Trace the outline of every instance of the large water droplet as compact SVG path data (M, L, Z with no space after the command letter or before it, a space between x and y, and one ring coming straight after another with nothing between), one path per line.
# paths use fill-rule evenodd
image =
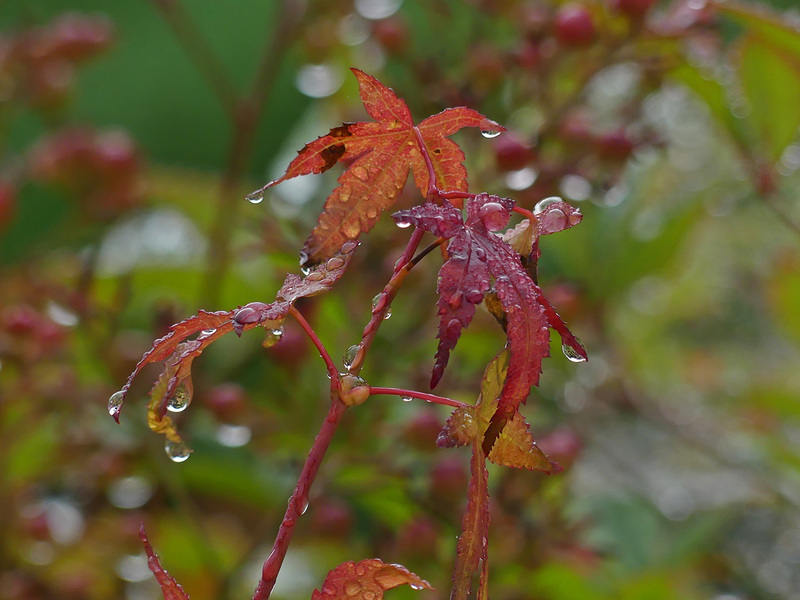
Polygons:
M419 584L413 582L409 584L409 585L412 590L416 590L418 591L423 589L423 585Z
M167 409L172 412L176 413L183 412L189 405L191 401L191 396L186 388L182 385L177 388L175 393L167 402Z
M328 260L325 265L326 269L330 271L341 268L344 264L345 261L341 258L337 257L333 257Z
M186 461L193 451L182 441L176 442L168 439L165 444L165 451L168 456L173 462L180 463Z
M345 352L343 356L343 364L346 369L350 369L360 349L360 345L356 344L349 347Z
M392 309L393 308L389 307L385 310L384 319L384 320L388 320L392 315Z
M534 210L534 214L539 214L543 212L548 206L556 202L563 202L563 198L556 196L551 196L541 200L535 205Z
M309 500L306 498L302 498L299 504L299 513L302 515L306 513L308 509L309 505Z
M124 398L125 393L121 390L116 392L109 397L108 404L108 411L111 416L115 417L119 414Z
M410 396L403 396L402 399L403 402L410 402L414 399Z
M346 595L352 597L357 595L363 588L362 584L355 580L347 580L344 585L344 591Z
M213 335L216 331L216 329L207 329L201 331L200 336L207 337Z
M252 204L257 204L261 203L264 199L264 193L261 189L246 195L245 199Z
M487 130L481 130L481 134L484 138L488 139L492 139L498 137L501 133L501 131L489 129L485 129Z
M403 229L410 227L411 224L408 222L402 222L402 221L396 223L397 227Z
M574 348L566 343L562 343L562 351L568 360L578 363L582 362L586 362L587 359L583 356Z

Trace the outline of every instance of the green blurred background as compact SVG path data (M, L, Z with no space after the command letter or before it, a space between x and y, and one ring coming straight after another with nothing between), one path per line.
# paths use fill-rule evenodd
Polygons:
M792 1L715 7L698 0L659 2L641 19L619 2L585 2L595 33L585 45L557 30L562 3L513 0L397 0L232 2L5 0L0 12L0 599L159 599L137 536L143 520L164 564L195 600L250 597L309 446L327 410L327 378L315 351L289 323L279 344L265 349L257 332L219 340L195 364L195 399L178 424L195 453L184 464L169 461L161 437L146 430L145 397L159 370L145 369L132 388L119 426L107 414L106 401L167 326L196 312L272 300L286 272L299 272L297 256L339 171L283 184L254 206L242 197L281 173L298 148L342 122L366 119L349 66L361 68L395 89L419 119L449 106L469 105L510 128L494 141L467 130L456 135L467 157L471 188L509 196L527 208L555 193L581 208L581 225L543 240L538 283L590 352L589 363L573 364L562 355L558 338L524 410L543 449L567 468L556 477L492 466L491 597L496 600L800 599L800 211L797 200L800 160L800 17ZM435 439L448 411L381 395L348 414L324 463L273 598L307 598L336 564L374 556L409 567L438 588L436 592L391 591L390 598L446 599L468 478L466 449L436 449ZM372 385L426 390L436 342L435 285L439 258L432 254L407 280L376 340L363 374ZM299 305L335 358L356 341L408 235L384 215L333 292ZM502 348L504 334L481 308L457 347L438 393L472 403L486 362ZM409 185L397 203L401 209L421 200Z

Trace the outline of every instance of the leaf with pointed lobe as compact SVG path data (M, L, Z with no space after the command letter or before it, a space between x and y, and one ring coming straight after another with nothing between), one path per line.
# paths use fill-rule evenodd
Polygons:
M385 591L406 584L415 590L428 589L433 589L428 582L422 579L401 565L385 563L379 559L367 559L357 562L349 561L341 564L329 572L320 590L315 590L312 594L312 600L351 600L355 598L366 600L381 600L384 596Z
M446 137L467 126L502 131L502 127L473 110L466 108L451 108L424 120L416 128L407 105L378 80L357 69L351 69L358 81L361 98L368 113L375 121L344 124L305 146L291 163L282 177L267 184L263 190L300 175L323 173L339 161L351 161L350 165L338 179L339 184L329 196L316 226L307 240L301 256L304 264L313 265L328 260L346 241L355 239L372 228L382 212L392 205L412 171L417 188L427 196L429 177L423 151L429 156L438 188L467 191L467 183L463 154L457 145Z
M238 335L257 326L275 330L281 326L293 303L301 298L320 294L330 289L345 272L359 242L352 241L345 244L336 255L308 272L303 279L293 274L287 276L273 303L253 302L231 311L222 311L211 313L204 311L172 326L169 333L155 342L152 348L144 354L121 390L121 395L109 408L110 413L118 422L122 404L135 377L146 364L164 361L164 368L151 390L147 416L150 429L165 436L174 443L180 443L181 439L171 418L166 414L168 404L178 396L182 405L191 403L193 391L191 375L192 363L212 342L232 331ZM187 339L196 334L197 338Z
M436 440L439 447L452 447L470 444L481 444L491 420L495 412L508 375L510 352L506 347L487 365L481 384L481 392L475 406L455 408ZM521 413L516 412L500 433L487 457L494 464L531 470L538 470L549 474L558 471L559 467L550 461L536 444L529 429L528 425Z
M462 522L462 532L458 540L456 561L453 572L453 586L450 597L451 600L466 600L471 596L473 575L478 569L482 569L480 588L484 591L487 584L486 573L488 566L489 503L488 480L488 473L480 443L476 442L473 446L473 452L471 460L471 476L468 491L468 503Z
M164 600L189 600L189 596L177 582L173 577L168 574L166 570L161 566L159 558L148 541L143 524L140 528L140 538L143 544L148 560L148 566L153 573L161 589Z

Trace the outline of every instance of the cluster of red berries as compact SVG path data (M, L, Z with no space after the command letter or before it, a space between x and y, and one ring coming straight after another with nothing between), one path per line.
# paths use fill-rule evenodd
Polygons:
M109 219L140 203L142 191L140 176L141 159L135 144L128 134L120 130L97 131L85 128L67 128L40 140L30 153L29 170L32 178L57 187L75 196L89 217L99 220Z
M68 13L58 17L48 24L24 30L12 36L0 38L0 93L6 100L14 99L39 110L54 110L63 107L73 87L75 66L95 56L108 48L112 44L114 31L110 20L100 16L88 16Z

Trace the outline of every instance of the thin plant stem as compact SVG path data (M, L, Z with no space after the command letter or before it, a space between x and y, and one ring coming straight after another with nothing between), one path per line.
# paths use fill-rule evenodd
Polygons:
M338 389L338 370L330 355L312 327L294 305L291 305L289 309L290 313L300 325L306 333L311 341L319 352L321 357L325 363L332 382Z
M297 520L306 510L308 506L310 488L316 476L329 445L347 406L342 403L336 394L331 393L331 406L311 449L299 477L297 485L288 503L287 509L279 529L271 552L263 565L262 574L255 591L252 600L267 600L270 596L290 543Z
M394 395L402 397L408 397L421 399L428 402L458 408L467 408L469 404L448 398L422 392L398 388L380 387L370 387L370 395Z
M164 19L172 30L176 38L201 74L205 78L210 89L217 97L231 120L235 120L237 111L238 99L238 93L224 66L219 59L206 38L195 25L190 16L183 8L178 0L149 0L160 11Z

